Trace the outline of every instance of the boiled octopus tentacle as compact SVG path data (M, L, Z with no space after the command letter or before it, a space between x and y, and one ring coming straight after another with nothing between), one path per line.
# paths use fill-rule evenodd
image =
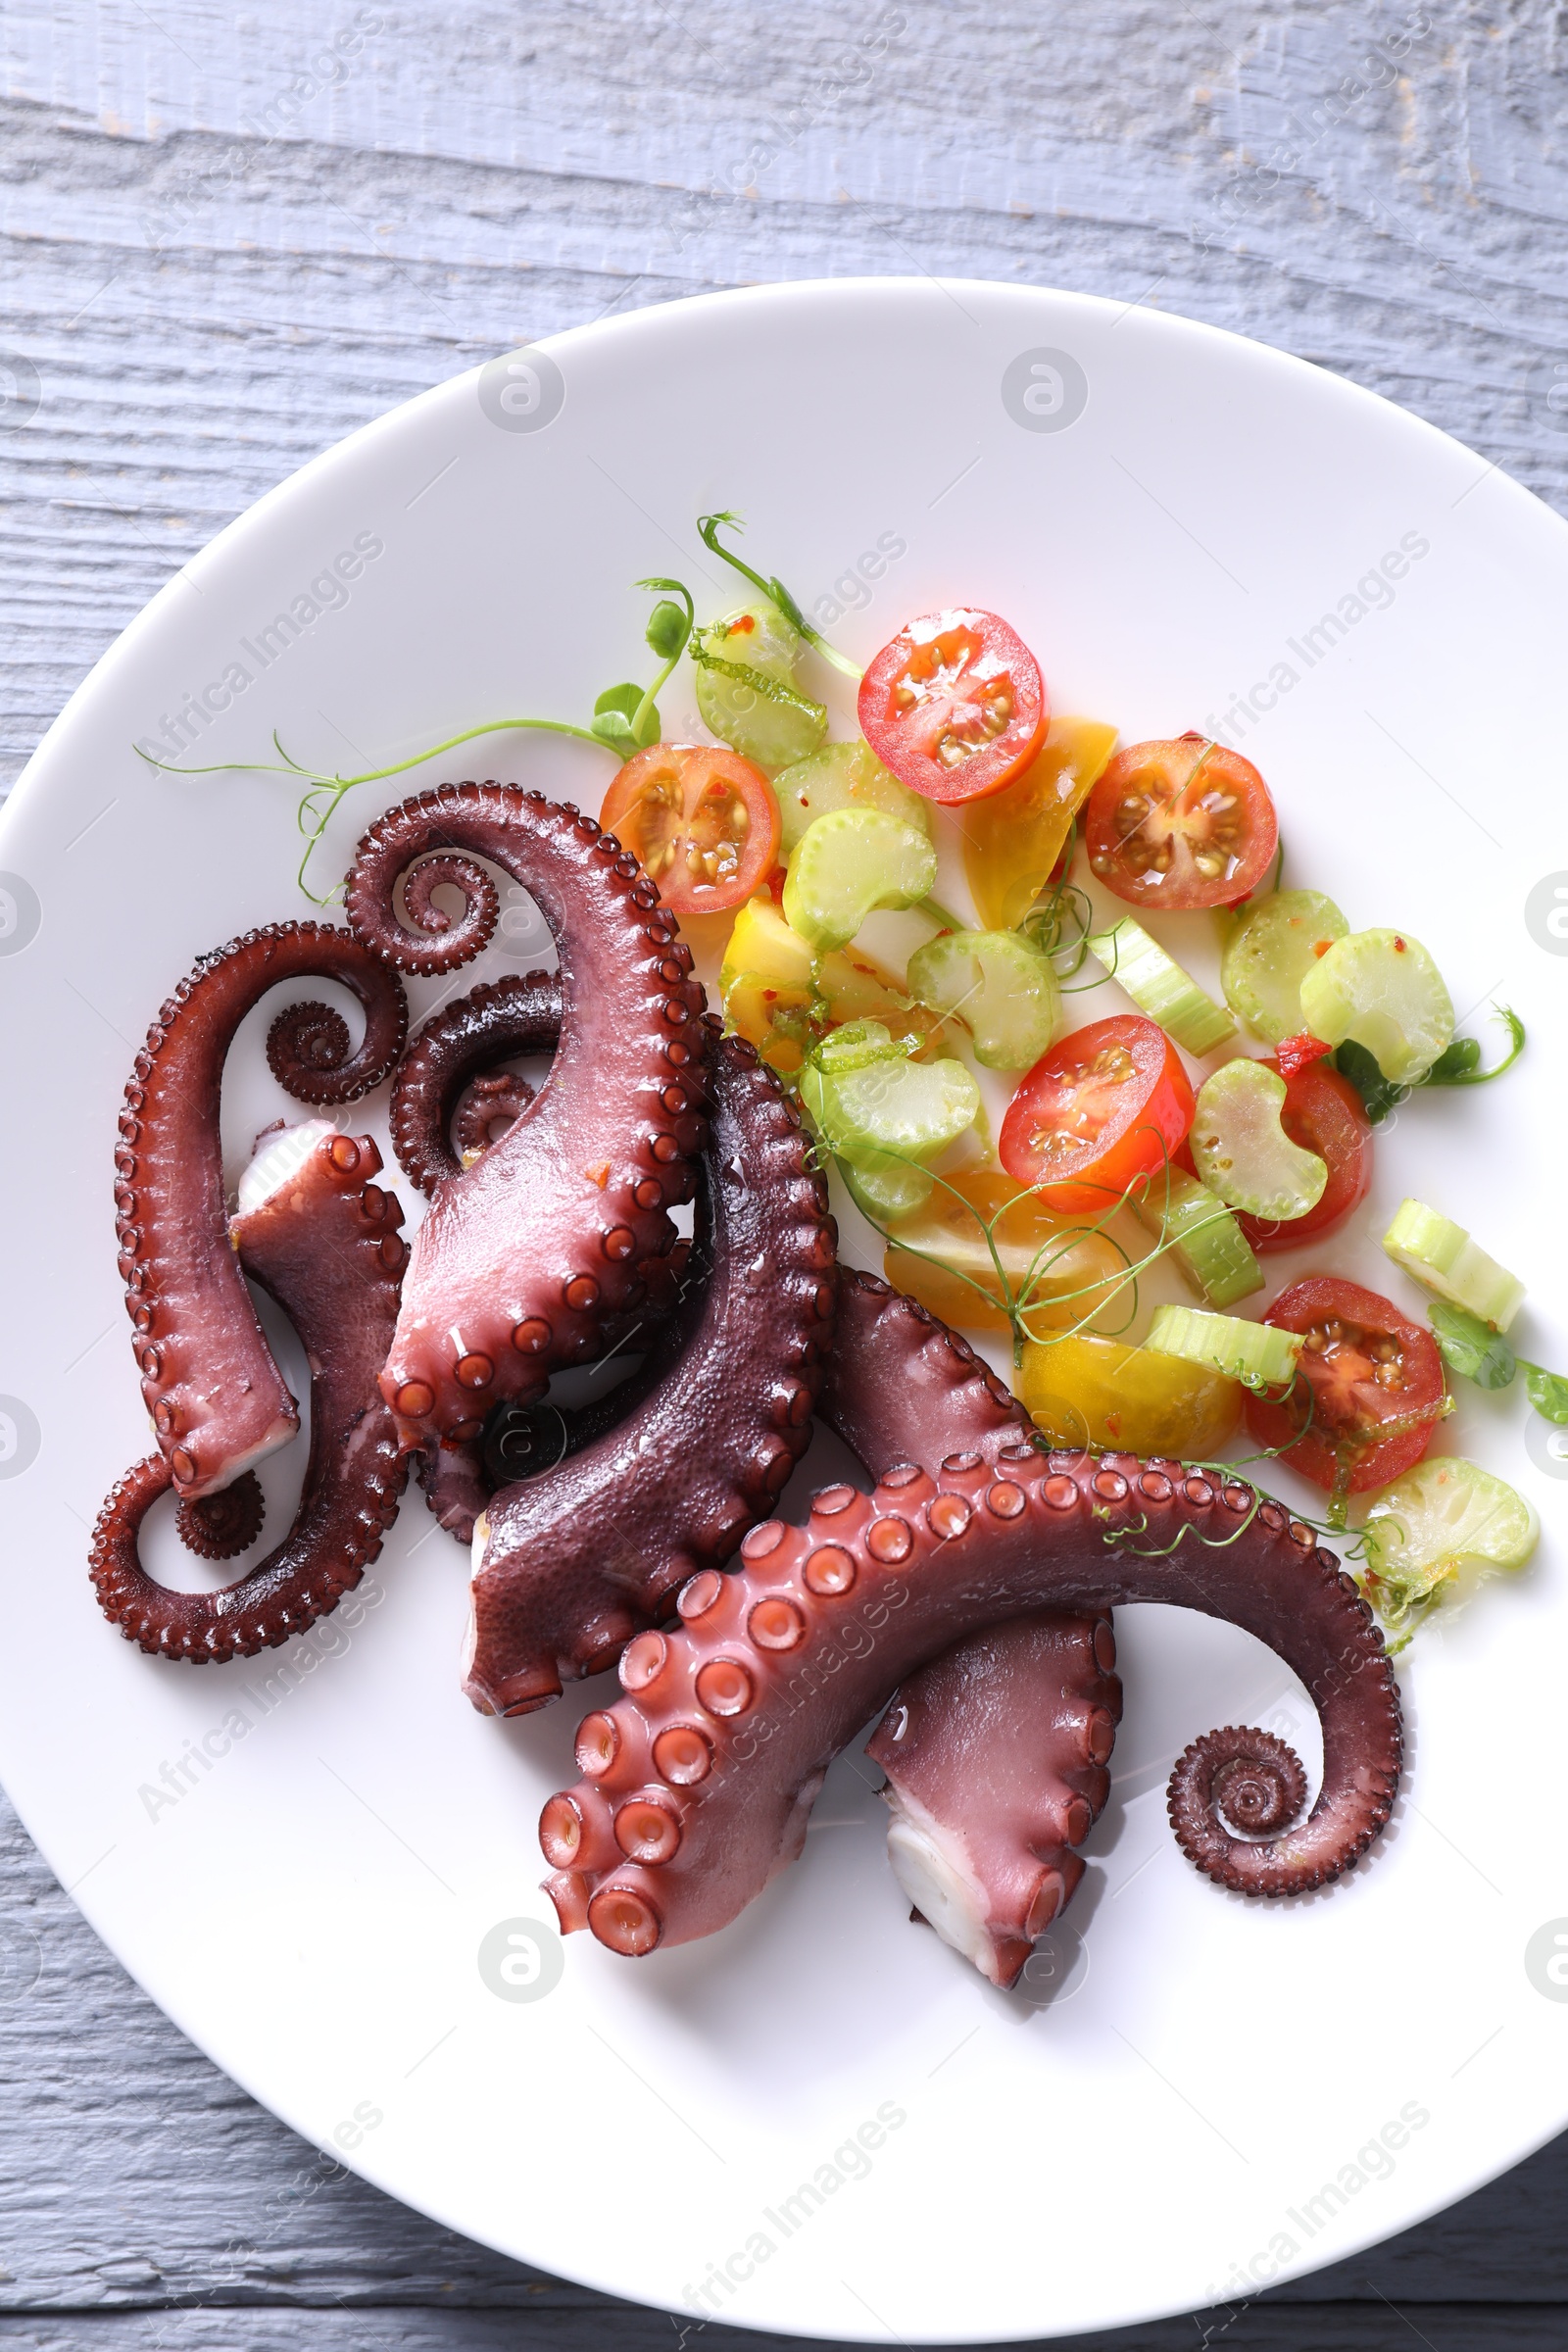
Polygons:
M1122 1705L1110 1618L1045 1611L1020 1616L962 1642L904 1683L865 1751L888 1775L889 1853L896 1876L923 1919L995 1984L1014 1984L1035 1942L1067 1904L1086 1868L1077 1851L1109 1797L1108 1761Z
M450 1131L466 1090L474 1082L475 1071L513 1055L555 1054L562 1023L561 984L554 974L534 972L478 987L427 1020L402 1059L395 1078L389 1123L397 1157L410 1179L428 1197L445 1178L463 1171L462 1143L455 1150ZM517 1112L533 1098L531 1088Z
M258 929L202 958L158 1012L126 1088L116 1157L120 1259L143 1394L173 1486L184 1499L210 1496L297 1432L298 1412L271 1357L230 1248L219 1129L220 1080L227 1050L242 1019L270 989L299 977L329 978L350 989L366 1012L365 1040L353 1053L342 1017L322 1006L291 1007L272 1025L268 1054L279 1082L300 1101L315 1104L345 1104L381 1081L401 1052L407 1028L407 1002L399 979L350 934L313 921Z
M265 1497L255 1473L249 1470L220 1493L204 1497L179 1501L175 1517L176 1531L183 1544L199 1556L214 1561L239 1556L257 1540L265 1523Z
M866 1751L887 1775L889 1863L919 1917L1000 1986L1015 1983L1034 1942L1071 1898L1086 1868L1077 1850L1109 1797L1108 1762L1122 1706L1110 1615L1040 1611L974 1634L901 1685ZM1004 1447L1045 1448L1024 1409L963 1340L919 1304L871 1275L843 1270L833 1355L819 1409L878 1481L905 1464L954 1455L971 1468L997 1461Z
M675 1234L666 1210L691 1195L694 1159L707 1143L706 1068L711 1042L689 954L639 862L590 817L534 793L493 782L447 787L407 803L378 821L362 840L346 887L346 910L356 932L375 953L406 971L453 970L487 944L496 922L497 886L477 858L498 864L534 896L557 940L563 1004L560 1041L548 1082L507 1135L466 1171L440 1182L415 1242L382 1388L410 1450L438 1438L475 1439L495 1402L542 1394L552 1371L601 1351L607 1320L642 1303L645 1260L668 1256ZM440 885L456 886L466 905L451 921L432 895Z
M808 1817L829 1762L889 1690L966 1635L1042 1607L1093 1610L1130 1601L1174 1602L1240 1625L1266 1642L1303 1681L1321 1715L1325 1763L1319 1798L1305 1821L1253 1841L1224 1815L1224 1790L1199 1774L1172 1822L1188 1855L1218 1884L1244 1893L1282 1894L1321 1886L1357 1860L1390 1817L1401 1763L1400 1706L1393 1672L1368 1605L1308 1529L1239 1482L1123 1455L1043 1454L1020 1446L988 1464L951 1455L935 1470L900 1467L868 1497L844 1485L819 1492L805 1529L770 1521L748 1534L737 1573L695 1577L679 1595L680 1629L640 1634L619 1661L624 1697L581 1726L576 1755L584 1780L547 1802L540 1831L564 1932L586 1926L609 1947L633 1956L723 1927L804 1844Z
M471 1545L475 1524L488 1503L495 1486L487 1474L481 1446L477 1441L457 1442L437 1442L411 1456L428 1508L439 1524L463 1546Z
M548 1472L501 1492L476 1534L472 1633L464 1688L482 1712L529 1712L560 1693L564 1680L600 1670L696 1570L714 1578L747 1530L774 1504L807 1444L833 1317L836 1233L798 1112L748 1043L727 1037L713 1054L712 1149L703 1168L704 1243L712 1274L691 1294L661 1348L650 1392L608 1435Z
M139 1562L138 1532L148 1510L172 1482L170 1462L156 1453L128 1472L107 1498L94 1533L90 1571L105 1614L147 1652L196 1663L220 1662L280 1643L331 1609L378 1555L408 1474L376 1379L394 1327L404 1250L399 1203L372 1181L382 1165L375 1144L315 1124L270 1139L247 1172L247 1203L231 1225L238 1263L276 1299L293 1324L312 1365L310 1452L297 1515L286 1539L233 1585L215 1592L180 1592L156 1584Z
M405 1169L426 1194L465 1168L465 1124L471 1112L489 1121L509 1099L497 1090L523 1089L524 1082L492 1066L516 1053L555 1054L561 1027L561 990L555 974L538 972L478 987L429 1019L398 1066L389 1119L395 1148ZM427 1505L443 1527L466 1546L471 1544L475 1522L496 1489L550 1466L609 1431L641 1396L626 1385L609 1399L563 1411L547 1402L502 1405L491 1413L480 1439L439 1442L414 1457ZM641 1269L648 1295L641 1306L606 1322L603 1341L609 1351L630 1344L673 1310L685 1279L691 1246L681 1238L666 1257L648 1260ZM532 1088L515 1098L514 1118L534 1097Z
M896 1466L970 1451L991 1462L1005 1446L1042 1445L1030 1416L966 1341L919 1303L873 1275L842 1268L833 1349L818 1410L876 1481Z

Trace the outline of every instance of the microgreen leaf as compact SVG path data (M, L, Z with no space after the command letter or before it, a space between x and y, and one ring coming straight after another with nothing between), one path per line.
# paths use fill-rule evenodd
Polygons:
M683 650L689 632L686 616L680 607L668 599L663 599L656 606L647 625L645 636L650 648L662 659L667 659Z
M647 700L644 689L631 682L610 688L596 700L591 729L596 738L624 757L659 740L661 725L658 708Z
M1524 1372L1526 1389L1531 1404L1544 1419L1560 1426L1568 1423L1568 1380L1539 1366L1521 1361L1520 1368Z
M1508 1341L1474 1314L1448 1302L1437 1302L1429 1309L1429 1317L1440 1352L1450 1369L1488 1391L1506 1388L1512 1381L1518 1364Z
M737 532L745 528L740 516L728 511L699 516L697 528L705 545L765 596L769 598L802 637L843 673L858 681L864 673L843 656L807 619L794 596L777 576L766 578L719 542L717 533L722 526Z
M1355 1041L1348 1039L1338 1047L1333 1056L1334 1065L1349 1082L1361 1097L1369 1121L1375 1125L1381 1123L1391 1111L1406 1099L1410 1090L1385 1077L1374 1056Z
M1507 1071L1520 1056L1527 1042L1524 1024L1510 1006L1494 1007L1494 1016L1504 1024L1509 1034L1509 1048L1502 1059L1487 1070L1480 1067L1481 1048L1476 1039L1456 1038L1421 1082L1425 1085L1457 1086L1487 1083Z
M1478 1040L1467 1037L1457 1037L1431 1067L1422 1083L1429 1085L1448 1085L1467 1082L1480 1063L1481 1050Z

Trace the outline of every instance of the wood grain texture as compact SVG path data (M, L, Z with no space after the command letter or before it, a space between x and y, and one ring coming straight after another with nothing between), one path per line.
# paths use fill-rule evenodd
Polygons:
M8 0L0 129L0 785L8 783L89 666L169 574L266 489L368 418L503 346L624 308L757 279L916 270L1062 285L1181 312L1278 344L1401 401L1568 511L1568 169L1562 149L1568 17L1544 0L1259 9L1237 0L906 0L703 10L662 0L576 0L568 7L215 0ZM680 2346L681 2326L529 2273L409 2214L301 2144L190 2049L98 1944L9 1814L0 1809L0 2347L480 2350L508 2345ZM1567 2141L1424 2230L1248 2309L1093 2339L1105 2352L1486 2346L1543 2352L1568 2334ZM754 2339L716 2326L685 2334L705 2352Z

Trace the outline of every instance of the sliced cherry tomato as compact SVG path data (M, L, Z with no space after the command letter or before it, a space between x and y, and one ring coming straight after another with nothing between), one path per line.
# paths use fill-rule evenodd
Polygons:
M1342 1495L1381 1488L1418 1462L1426 1452L1446 1399L1442 1361L1430 1332L1407 1320L1389 1299L1338 1277L1314 1277L1294 1285L1275 1300L1263 1320L1306 1337L1298 1361L1302 1380L1283 1401L1250 1395L1246 1408L1249 1433L1259 1447L1284 1448L1283 1459L1324 1491Z
M1004 1170L1022 1184L1040 1186L1039 1198L1047 1207L1064 1214L1098 1216L1115 1203L1137 1178L1152 1173L1183 1144L1194 1115L1196 1098L1175 1047L1156 1023L1138 1015L1112 1016L1072 1033L1054 1046L1023 1078L1004 1115L998 1153Z
M606 795L600 820L640 861L659 887L665 904L679 916L719 912L741 906L765 882L776 858L780 830L778 804L766 779L753 763L729 749L661 744L637 754L622 766Z
M1154 740L1128 747L1112 760L1093 788L1085 812L1085 831L1093 872L1107 888L1129 904L1162 910L1230 906L1247 897L1263 878L1277 848L1277 820L1271 797L1258 770L1246 759L1195 733L1173 740Z
M1336 1229L1365 1200L1372 1179L1373 1130L1358 1092L1337 1071L1318 1058L1290 1070L1283 1052L1264 1064L1279 1071L1286 1083L1286 1100L1279 1116L1289 1140L1324 1159L1329 1177L1319 1200L1299 1218L1267 1221L1238 1211L1238 1221L1254 1251L1265 1253L1295 1247Z
M912 620L874 658L859 687L858 715L861 730L877 756L904 785L939 803L966 802L1000 790L1033 758L1045 735L1050 712L1045 686L1035 659L1004 620L979 609L952 608Z

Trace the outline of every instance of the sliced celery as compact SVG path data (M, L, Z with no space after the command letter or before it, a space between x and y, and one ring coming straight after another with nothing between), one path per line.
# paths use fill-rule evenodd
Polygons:
M1047 956L1018 932L947 932L917 951L907 964L907 984L914 998L934 1010L962 1019L972 1034L976 1058L986 1067L1012 1070L1029 1068L1053 1044L1060 1016L1060 993L1055 971Z
M1235 1379L1255 1390L1286 1386L1293 1378L1304 1337L1268 1325L1200 1310L1166 1304L1156 1309L1145 1346L1154 1351L1175 1355Z
M1506 1332L1526 1295L1525 1286L1473 1242L1466 1230L1420 1201L1406 1198L1382 1241L1385 1251L1433 1295L1467 1310L1499 1332Z
M879 1062L907 1058L908 1047L906 1041L895 1040L884 1022L867 1018L841 1024L817 1045L811 1057L816 1067L827 1077L838 1078Z
M1129 1200L1140 1220L1164 1245L1185 1280L1212 1306L1222 1308L1263 1287L1264 1274L1233 1214L1207 1186L1171 1165L1150 1176L1144 1196L1129 1195Z
M858 1166L846 1157L838 1163L846 1186L857 1206L878 1227L887 1227L924 1207L936 1182L930 1172L918 1164L883 1159L873 1166Z
M771 600L759 597L697 634L692 644L699 713L710 730L770 773L796 762L817 748L826 733L827 710L796 686L793 674L805 641Z
M1205 1055L1235 1035L1236 1023L1230 1012L1215 1004L1189 974L1132 916L1123 916L1108 930L1089 936L1088 947L1143 1012L1194 1055Z
M1463 1576L1522 1569L1536 1549L1540 1532L1539 1517L1530 1502L1502 1480L1461 1457L1430 1457L1381 1492L1370 1506L1364 1531L1371 1594L1385 1620L1396 1625L1414 1607L1431 1604Z
M783 896L783 912L790 926L818 955L844 946L856 935L870 912L879 907L906 907L928 895L936 883L937 860L930 840L913 826L876 809L843 809L815 819L802 838L791 860Z
M781 772L773 781L781 818L780 858L786 864L810 824L820 816L844 808L873 808L909 823L930 836L929 805L894 777L861 738L852 742L826 744Z
M1373 1055L1384 1077L1401 1086L1417 1083L1445 1052L1453 1037L1453 1010L1448 992L1429 952L1407 933L1382 929L1357 932L1336 942L1305 974L1298 993L1303 1026L1335 1048L1349 1038Z
M1259 1217L1284 1221L1302 1215L1321 1199L1329 1174L1324 1160L1288 1138L1279 1119L1288 1093L1283 1079L1261 1062L1238 1057L1207 1079L1199 1092L1190 1144L1198 1173L1228 1205Z
M1235 920L1224 942L1221 968L1222 991L1233 1011L1270 1045L1301 1030L1300 984L1329 946L1346 935L1348 926L1339 907L1323 894L1308 889L1278 892L1246 908Z

